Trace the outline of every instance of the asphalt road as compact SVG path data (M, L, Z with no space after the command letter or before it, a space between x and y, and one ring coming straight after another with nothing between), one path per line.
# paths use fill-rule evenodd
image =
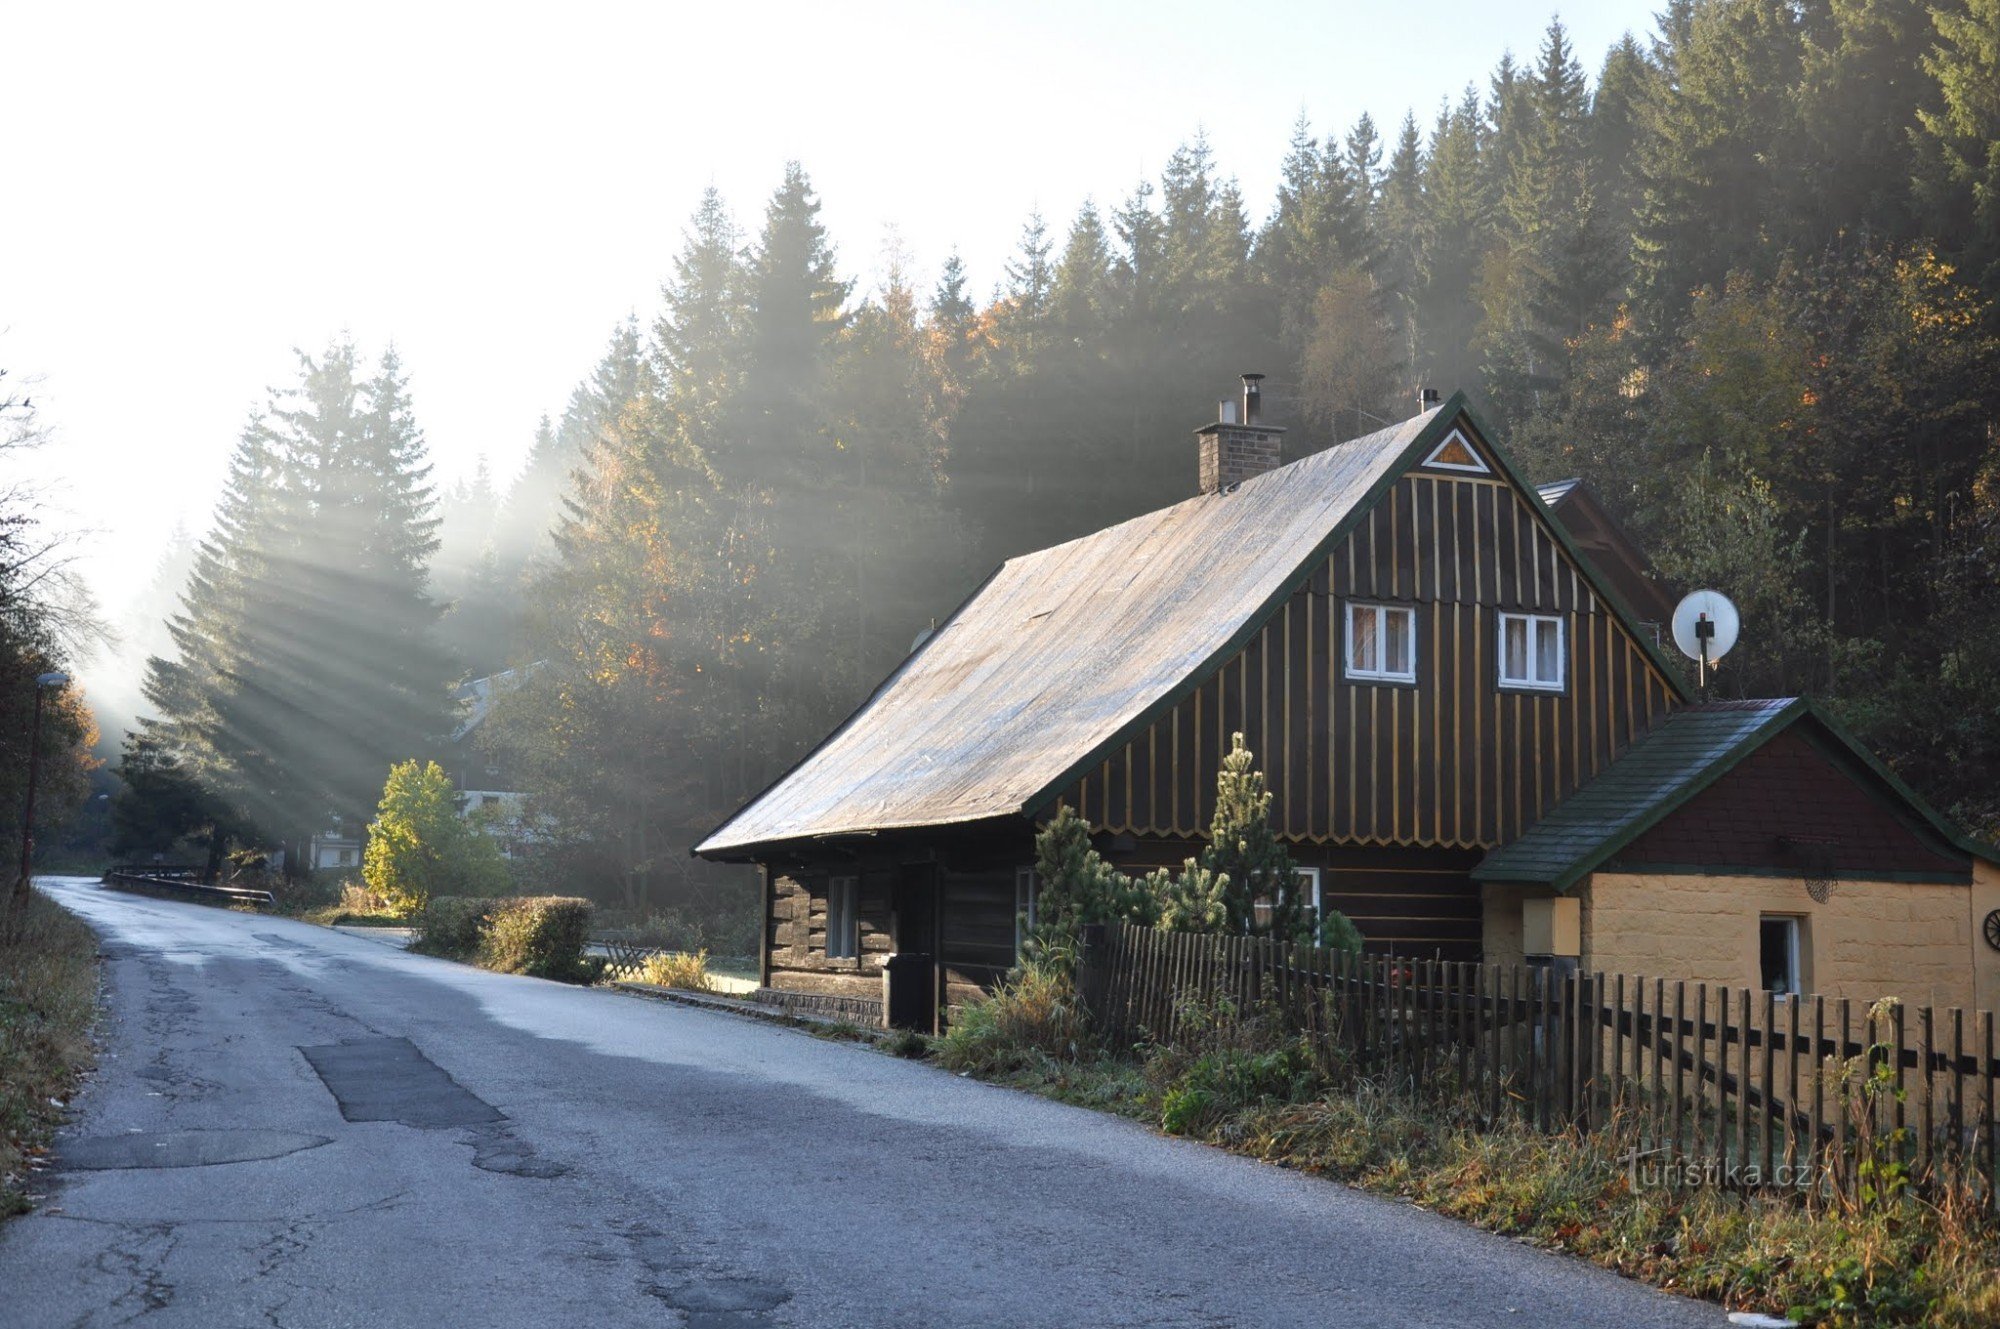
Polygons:
M105 1057L57 1151L62 1165L44 1209L0 1228L0 1326L591 1326L1007 1326L1188 1325L1684 1326L1722 1324L1722 1313L1401 1205L863 1049L735 1017L461 967L308 925L114 893L72 878L42 884L99 929L109 961Z

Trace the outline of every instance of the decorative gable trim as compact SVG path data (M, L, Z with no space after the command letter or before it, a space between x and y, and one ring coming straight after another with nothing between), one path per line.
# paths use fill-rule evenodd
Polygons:
M1440 444L1427 455L1420 465L1423 469L1436 469L1475 474L1491 474L1491 470L1461 430L1455 427Z

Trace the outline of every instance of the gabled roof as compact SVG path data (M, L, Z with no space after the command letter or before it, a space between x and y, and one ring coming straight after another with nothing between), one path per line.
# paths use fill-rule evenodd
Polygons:
M1434 449L1467 414L1461 393L1442 406L1381 431L1342 443L1241 483L1005 563L826 740L693 848L700 856L741 859L760 847L921 827L938 827L1038 815L1057 794L1168 708L1243 645L1401 474ZM1594 575L1598 594L1632 621L1614 590ZM1679 683L1650 641L1639 639L1672 687ZM1590 568L1557 522L1553 534L1588 573ZM1510 479L1515 475L1503 454L1487 440L1487 452Z
M1571 795L1516 840L1489 853L1473 871L1475 880L1543 884L1565 891L1717 781L1772 738L1804 719L1812 722L1887 786L1888 790L1947 843L1969 854L1993 860L1995 850L1971 840L1938 814L1819 706L1802 698L1707 703L1682 709L1665 717L1600 774Z
M1349 514L1366 508L1373 494L1461 405L1456 397L1448 405L1247 480L1226 493L1207 494L1003 564L825 743L696 846L696 853L718 856L759 844L922 826L964 823L1027 813L1120 732L1235 644L1243 627L1284 596Z
M1596 570L1616 587L1640 621L1664 624L1670 620L1674 601L1643 550L1584 481L1574 477L1538 486L1536 492L1560 525Z

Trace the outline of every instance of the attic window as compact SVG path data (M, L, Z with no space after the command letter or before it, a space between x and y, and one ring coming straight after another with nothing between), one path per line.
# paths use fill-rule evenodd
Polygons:
M1490 474L1489 469L1469 443L1461 431L1454 429L1447 437L1422 463L1424 467L1459 471L1480 474Z
M1564 622L1558 616L1500 613L1499 618L1499 682L1502 688L1561 691L1565 686Z
M1412 607L1351 603L1347 605L1345 674L1348 679L1360 681L1414 683L1416 679L1414 611Z

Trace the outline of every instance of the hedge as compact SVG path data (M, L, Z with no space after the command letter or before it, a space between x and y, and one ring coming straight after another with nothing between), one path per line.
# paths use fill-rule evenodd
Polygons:
M478 963L497 971L570 981L592 981L601 967L584 957L593 907L587 899L547 896L508 898L490 902L491 910L481 931Z
M476 959L481 947L483 930L489 915L501 902L495 899L457 896L432 896L412 918L417 934L410 948L423 953L463 960Z

